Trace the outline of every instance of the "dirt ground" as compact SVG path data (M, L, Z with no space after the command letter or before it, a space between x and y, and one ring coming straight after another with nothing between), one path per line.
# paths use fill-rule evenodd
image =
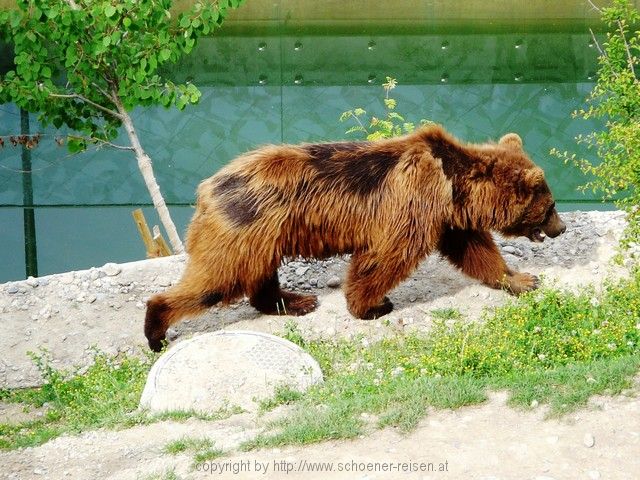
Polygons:
M278 479L282 478L417 479L640 479L640 404L634 388L627 396L594 399L590 407L559 420L544 420L544 408L524 413L505 406L505 395L498 393L483 405L450 411L431 411L416 430L406 436L388 428L349 442L330 442L306 447L239 453L234 448L263 429L265 418L243 413L219 422L165 422L118 431L91 431L76 437L61 437L38 447L0 453L0 478L17 479L40 478L96 478L136 479L174 469L179 478ZM108 264L103 267L0 285L0 317L3 321L3 333L0 337L0 387L9 388L40 384L41 378L26 353L45 346L52 352L55 367L88 364L92 344L108 352L133 351L145 343L142 328L145 301L152 293L164 290L178 279L185 259L174 257L120 265ZM280 270L281 281L290 288L315 292L321 297L319 310L297 320L300 330L308 337L330 337L363 334L372 340L405 329L429 330L434 309L455 307L470 318L478 318L482 309L505 302L508 296L462 276L437 256L427 259L416 273L390 294L396 310L384 321L357 321L348 314L341 290L327 286L339 284L345 270L344 258L323 262L293 261ZM499 241L507 262L518 269L544 275L545 281L568 287L602 280L606 275L620 275L624 270L611 264L615 244L624 222L620 212L574 212L563 215L569 227L567 234L539 245L523 240ZM169 336L176 342L191 335L226 328L280 333L289 318L261 316L244 302L230 308L214 308L201 317L179 324ZM193 469L191 455L169 455L161 452L165 444L184 435L209 437L228 454L199 469ZM0 404L0 423L23 414L13 406ZM308 470L322 467L314 462L328 462L331 473ZM258 464L269 469L256 472Z

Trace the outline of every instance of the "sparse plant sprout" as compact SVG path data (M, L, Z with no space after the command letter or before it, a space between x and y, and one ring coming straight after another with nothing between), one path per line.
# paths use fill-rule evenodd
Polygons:
M340 121L343 122L350 120L357 124L350 128L346 132L347 134L356 133L364 134L367 140L372 141L386 138L390 138L413 132L415 128L415 123L406 121L405 118L396 111L397 101L390 96L390 92L397 87L397 83L396 79L386 76L386 82L382 84L385 94L383 101L385 108L385 115L381 118L373 116L366 121L367 111L362 108L357 108L343 112L340 117ZM432 123L423 119L420 124Z
M445 320L449 320L454 319L456 320L462 318L462 313L458 309L454 308L442 308L440 309L435 309L431 310L430 314L434 319Z
M264 412L272 410L278 406L292 403L302 398L303 394L287 385L283 385L276 387L273 397L260 401L260 410Z

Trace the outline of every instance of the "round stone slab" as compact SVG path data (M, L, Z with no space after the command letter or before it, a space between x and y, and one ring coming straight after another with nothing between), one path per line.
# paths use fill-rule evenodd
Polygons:
M247 331L226 331L222 330L197 336L179 343L162 355L152 367L140 400L140 406L155 412L174 410L195 410L200 412L211 413L223 408L237 406L249 411L256 410L258 400L272 397L276 387L285 385L302 392L312 385L323 381L322 373L318 364L309 354L288 340L266 333Z

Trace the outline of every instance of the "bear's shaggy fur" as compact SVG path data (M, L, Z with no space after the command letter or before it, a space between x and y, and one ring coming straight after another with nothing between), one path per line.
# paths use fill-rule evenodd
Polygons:
M323 258L338 254L353 254L344 290L350 312L357 318L372 319L390 313L393 307L385 294L410 274L426 256L437 250L466 274L494 288L505 288L515 294L535 288L538 280L530 274L515 272L506 265L489 232L493 230L509 236L526 236L534 242L557 236L565 230L542 172L524 153L519 135L507 134L496 144L463 144L436 125L424 127L406 136L380 141L267 146L240 156L198 187L196 210L187 234L188 265L180 282L170 290L149 299L144 331L152 349L159 350L168 327L186 315L193 315L220 302L226 304L247 295L253 307L267 314L303 315L317 308L317 297L280 290L277 269L285 256Z

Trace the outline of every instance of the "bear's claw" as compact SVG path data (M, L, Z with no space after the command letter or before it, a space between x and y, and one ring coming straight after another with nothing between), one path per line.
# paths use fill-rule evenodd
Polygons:
M505 286L512 294L517 295L537 289L540 284L539 278L537 276L524 272L517 272L507 276L505 280Z
M393 310L393 304L388 297L385 296L381 304L371 308L364 313L360 318L367 320L371 320L379 318L392 312Z
M165 337L164 336L160 338L149 338L148 340L148 344L150 349L155 352L160 352L166 343Z

